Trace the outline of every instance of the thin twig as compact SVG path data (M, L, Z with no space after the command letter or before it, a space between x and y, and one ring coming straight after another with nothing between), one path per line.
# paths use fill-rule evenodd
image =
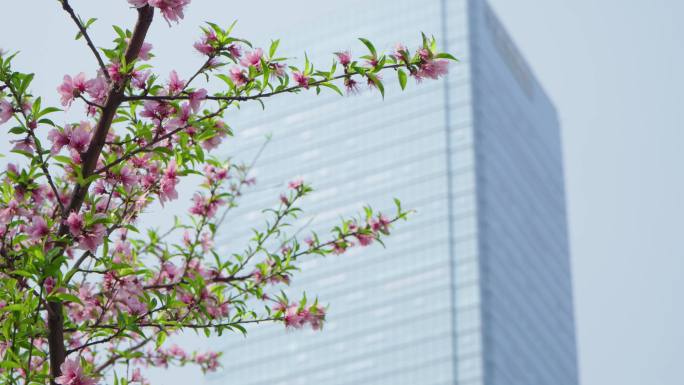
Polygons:
M73 9L68 2L68 0L60 0L62 4L63 9L69 14L71 18L77 26L81 34L84 38L88 46L94 55L98 63L100 68L103 75L107 80L107 82L111 82L111 80L103 60L101 56L87 32L86 28L82 25L81 21Z
M306 87L301 85L293 86L276 91L245 96L207 96L206 100L224 101L228 102L237 101L243 101L256 100L294 91L314 87L335 80L346 78L350 76L357 75L363 76L358 72L357 74L343 74L328 78L309 83ZM186 100L191 97L188 95L133 95L124 97L124 101L151 100L159 101L182 100ZM380 68L380 70L401 68L405 66L405 64L393 64Z

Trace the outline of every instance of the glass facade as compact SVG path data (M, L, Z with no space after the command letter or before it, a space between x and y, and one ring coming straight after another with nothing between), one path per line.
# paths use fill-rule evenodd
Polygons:
M282 48L290 56L304 56L287 50L289 46L306 47L313 62L324 67L330 63L330 52L351 48L353 53L362 54L362 45L349 46L359 36L367 37L389 52L397 41L416 48L421 30L434 34L445 50L456 55L462 62L451 65L449 77L441 81L428 81L399 90L393 72L386 73L386 98L369 91L343 98L330 92L315 96L311 93L267 101L264 113L259 105L244 104L231 122L236 134L226 152L249 162L269 134L273 137L253 170L259 185L246 195L225 226L240 228L218 242L227 253L244 244L251 234L243 223L260 223L261 209L275 204L287 181L301 176L317 190L302 203L306 213L293 228L322 233L342 216L352 216L368 203L377 210L392 212L394 196L417 211L408 222L400 223L383 247L355 248L340 256L304 260L291 285L282 289L295 299L304 291L331 306L324 331L284 331L282 324L250 328L248 338L229 336L217 340L224 353L223 370L207 377L207 384L282 385L309 384L526 384L578 384L559 130L555 110L487 5L482 0L426 0L419 3L402 0L380 0L372 2L346 2L339 12L305 28L306 35L283 36Z

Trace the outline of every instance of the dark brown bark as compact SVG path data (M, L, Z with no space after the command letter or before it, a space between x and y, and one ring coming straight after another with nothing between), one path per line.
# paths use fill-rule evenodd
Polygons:
M48 302L48 341L50 356L50 362L51 384L55 385L54 378L55 378L61 375L60 365L63 363L66 357L66 352L64 342L63 307L60 302Z
M102 109L100 118L96 126L90 143L83 157L82 172L84 179L92 175L95 169L113 119L119 106L123 100L125 87L125 80L111 83L105 103ZM55 385L54 378L61 375L60 365L66 360L66 351L64 343L64 324L63 305L59 302L50 302L48 314L48 339L50 358L51 385ZM148 6L138 8L138 18L128 47L125 54L126 62L131 63L137 58L154 16L154 9ZM64 219L70 212L80 210L90 184L83 185L76 185L71 195L69 203L61 214ZM59 229L59 237L68 235L68 228L63 222Z

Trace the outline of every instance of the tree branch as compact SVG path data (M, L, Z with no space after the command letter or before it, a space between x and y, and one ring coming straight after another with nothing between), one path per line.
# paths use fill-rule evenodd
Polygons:
M49 171L47 162L43 156L44 151L33 129L29 127L27 127L29 136L31 137L36 147L36 151L40 166L56 199L57 204L62 211L65 208L59 198L59 193L56 185ZM21 106L22 106L22 102L21 97L11 84L11 82L5 82L6 86L14 98L18 106L20 106L20 112L24 119L24 123L28 126L29 122L28 116Z
M93 53L98 63L102 73L109 83L111 80L103 60L100 54L88 34L86 28L82 24L80 20L73 9L68 2L68 0L60 0L62 4L63 9L69 14L71 18L77 26L81 34L84 38L88 46Z
M94 171L93 174L100 174L129 159L133 156L139 153L151 150L156 144L170 138L177 133L186 129L192 126L192 124L186 124L186 125L173 130L155 139L146 145L129 152L124 155L117 158L117 159ZM204 116L201 118L194 121L193 123L195 123L218 116L222 112L229 106L229 103L215 112Z
M93 374L100 374L103 370L112 365L116 363L116 361L123 357L119 354L114 354L94 370ZM137 344L127 349L127 353L133 352L140 349L152 340L150 337L143 339L143 340Z
M207 100L223 101L227 102L256 100L273 96L284 93L292 92L301 89L314 87L335 80L337 80L356 75L363 76L361 73L355 73L351 74L341 74L333 77L312 82L305 87L300 85L288 87L281 90L245 96L206 96ZM159 101L182 100L186 100L191 97L188 95L133 95L124 97L124 101L151 100ZM390 69L395 69L407 66L404 64L392 64L381 67L381 70Z

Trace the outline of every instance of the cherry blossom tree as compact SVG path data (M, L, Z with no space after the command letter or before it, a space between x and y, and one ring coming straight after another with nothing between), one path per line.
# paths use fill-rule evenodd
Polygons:
M166 342L167 337L184 330L197 330L207 335L246 331L244 325L278 321L288 328L322 328L327 308L317 300L288 298L276 287L290 282L302 256L342 254L351 247L365 247L389 235L392 224L408 216L397 200L394 213L379 213L366 206L356 217L343 220L326 235L288 233L288 228L301 212L299 203L313 188L301 180L290 181L264 214L264 223L253 224L253 236L241 252L226 256L215 249L214 238L226 216L255 181L250 175L251 164L241 164L211 156L212 151L233 134L225 120L240 103L264 103L270 98L307 91L356 92L363 82L384 96L382 72L394 72L403 90L409 77L434 80L445 74L451 55L437 52L435 40L423 36L422 44L414 53L401 44L390 54L379 53L370 41L361 39L369 53L356 59L348 52L334 52L332 68L318 69L307 59L297 64L277 55L278 40L264 50L232 34L233 24L227 28L208 22L194 48L203 59L195 74L159 76L146 61L153 56L153 47L144 40L156 13L170 25L180 22L189 0L127 0L138 20L131 30L114 25L114 42L107 48L97 48L87 31L96 19L82 20L66 0L58 1L94 58L95 71L88 75L78 67L57 86L61 107L48 106L30 90L33 74L18 71L11 65L16 53L0 52L0 123L21 162L6 163L0 176L0 382L11 384L36 384L87 385L109 381L116 384L145 383L144 367L195 364L205 372L217 369L219 352L190 352ZM156 201L164 205L177 199L180 179L193 175L202 179L189 205L187 217L179 218L164 231L144 227L144 216ZM84 107L83 119L61 124L59 112ZM209 85L221 91L208 93Z

